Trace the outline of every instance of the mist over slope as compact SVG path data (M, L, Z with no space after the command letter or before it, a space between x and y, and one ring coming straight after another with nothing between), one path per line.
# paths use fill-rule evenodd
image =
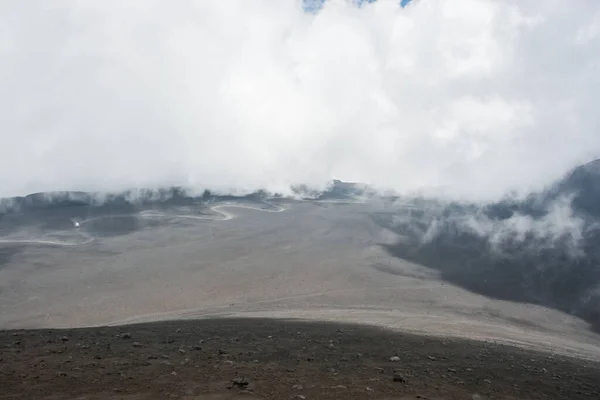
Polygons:
M117 192L133 187L158 188L179 186L202 191L284 192L296 184L322 188L334 178L363 182L405 194L419 193L469 201L495 201L511 191L524 195L550 184L568 169L600 155L597 66L600 61L600 4L594 0L572 2L521 0L418 0L400 8L397 0L365 2L330 0L316 13L306 13L301 0L265 1L260 0L180 1L174 4L157 1L60 2L7 0L0 9L0 197L24 196L28 193L71 190Z
M506 200L482 206L456 203L424 207L420 211L394 217L374 215L375 220L403 236L403 241L386 247L392 254L440 271L444 279L474 291L491 297L552 307L583 318L590 322L595 330L600 331L600 194L600 159L575 169L545 191L531 194L524 200Z

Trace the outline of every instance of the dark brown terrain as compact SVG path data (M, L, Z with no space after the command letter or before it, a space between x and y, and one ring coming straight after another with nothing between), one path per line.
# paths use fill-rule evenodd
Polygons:
M207 319L203 320L163 322L125 326L54 330L10 330L1 332L0 399L353 399L600 399L600 364L550 353L536 352L494 343L424 337L361 325L261 319Z

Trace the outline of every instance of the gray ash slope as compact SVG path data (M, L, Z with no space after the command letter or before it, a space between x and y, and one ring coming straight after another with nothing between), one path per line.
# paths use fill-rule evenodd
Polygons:
M483 206L474 204L445 204L429 199L386 198L385 203L393 205L384 212L370 212L370 218L375 224L395 232L402 240L381 244L390 255L439 271L442 279L478 294L492 298L550 307L584 319L596 329L600 329L600 209L600 160L576 168L544 192L532 194L524 200L507 199ZM260 191L243 197L217 195L206 191L201 196L191 197L178 187L172 189L132 191L100 198L95 194L76 192L44 193L2 200L3 208L0 214L0 228L3 235L21 224L41 224L51 229L66 229L70 218L126 214L148 209L168 210L173 208L197 206L209 208L210 204L226 201L247 202L266 204L286 200ZM506 236L499 242L492 243L493 232L476 232L465 228L465 220L474 216L481 217L492 223L501 223L515 217L526 217L538 222L548 216L551 205L562 198L568 198L573 217L583 221L581 228L582 237L577 240L578 254L574 256L572 239L567 235L558 237L549 245L532 232L526 232L519 240ZM367 186L336 181L324 192L312 191L305 187L295 187L297 193L313 200L346 200L377 196ZM131 233L157 222L125 219L113 231L119 235ZM15 246L2 245L0 249L0 264L7 264L20 250ZM398 199L415 205L410 212L392 207ZM380 264L378 270L396 274L394 268ZM436 234L428 237L433 223L436 223Z

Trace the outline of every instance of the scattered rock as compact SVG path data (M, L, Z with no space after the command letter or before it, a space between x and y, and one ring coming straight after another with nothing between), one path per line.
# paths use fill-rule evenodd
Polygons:
M64 372L59 372L58 371L57 376L61 377L65 377L68 375Z
M142 344L138 342L133 342L132 345L133 347L138 348L142 347Z
M346 389L348 388L344 385L335 385L337 386L333 386L330 388L335 389Z
M456 369L452 368L448 368L447 371L449 372L456 373Z
M365 389L365 390L369 392L373 392L374 390L371 388L367 386Z
M329 343L328 348L331 349L335 349L335 345L333 343Z
M298 390L302 390L303 388L303 386L299 384L296 384L292 386L293 389Z
M131 339L132 335L130 334L132 333L126 332L121 334L118 336L122 339Z
M219 355L225 355L229 353L223 349L219 349L218 352Z
M172 372L171 373L172 376L176 376L178 374L174 371Z
M201 351L202 349L203 348L199 345L195 345L191 348L196 351Z
M243 388L249 385L250 383L249 379L248 379L244 377L238 377L232 380L232 385L241 388Z
M180 333L183 331L179 328L177 329L176 329L175 333Z
M436 357L432 356L428 356L428 358L432 361L436 361Z
M490 384L493 382L489 379L484 379L483 381L488 384Z
M183 348L179 348L178 351L178 353L183 354L187 353L186 352Z
M401 359L397 356L394 356L390 357L389 361L394 362L399 362L400 360Z
M406 383L406 379L403 374L399 371L396 371L396 369L393 373L393 381L395 382Z
M296 395L292 398L295 399L300 400L304 400L307 398L304 396L299 394L297 395Z
M63 342L65 342L69 340L70 339L66 336L63 336L59 339Z

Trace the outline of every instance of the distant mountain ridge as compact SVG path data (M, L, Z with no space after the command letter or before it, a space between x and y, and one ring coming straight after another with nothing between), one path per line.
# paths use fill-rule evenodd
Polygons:
M118 193L109 194L74 191L41 192L22 196L0 199L0 213L19 211L24 212L43 209L56 208L90 206L107 206L144 205L160 203L166 205L192 205L200 202L246 200L263 200L270 197L283 197L277 194L270 194L261 190L251 193L242 195L228 194L219 194L206 190L200 195L190 195L184 188L176 187L161 189L139 189L129 190ZM367 185L358 183L344 182L340 180L333 180L325 190L316 190L303 186L299 186L293 189L297 197L308 199L351 199L369 192Z

